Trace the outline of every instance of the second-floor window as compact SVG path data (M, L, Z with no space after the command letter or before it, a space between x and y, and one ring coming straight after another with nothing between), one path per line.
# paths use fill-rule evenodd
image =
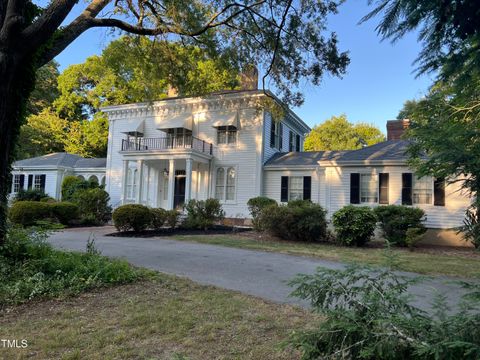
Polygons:
M234 126L221 126L217 127L217 144L220 145L225 144L227 145L236 144L237 140L237 128Z
M281 151L281 150L283 146L283 124L280 122L271 120L270 142L270 146L271 148L275 148Z
M295 132L290 131L289 134L289 151L292 152L294 151L299 152L300 150L300 135L293 133Z

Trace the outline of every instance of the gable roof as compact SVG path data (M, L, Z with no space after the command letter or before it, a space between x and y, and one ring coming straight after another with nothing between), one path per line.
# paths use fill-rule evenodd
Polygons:
M334 159L337 164L342 164L356 162L360 162L365 163L393 161L394 162L406 162L408 159L407 148L410 144L410 140L390 140L369 146L368 146L361 149L347 152L337 159Z
M60 167L83 168L102 168L106 167L106 158L94 158L90 159L84 158L78 155L70 154L63 152L59 152L57 153L53 153L41 156L17 161L13 163L13 168L24 167Z
M276 153L265 163L265 167L269 168L276 167L306 167L344 165L360 165L390 162L390 163L401 164L406 163L408 157L406 150L411 141L405 140L390 140L356 150L340 151L324 151L302 152Z
M287 152L277 153L272 156L265 164L266 167L286 167L290 166L307 167L313 167L318 166L318 161L331 161L339 157L348 152L349 151L316 151L312 152Z

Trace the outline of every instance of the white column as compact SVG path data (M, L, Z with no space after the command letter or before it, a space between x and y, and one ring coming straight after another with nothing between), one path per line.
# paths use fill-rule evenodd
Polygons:
M186 162L186 173L185 192L185 203L189 203L188 202L191 198L191 193L192 177L193 159L187 157Z
M143 160L137 160L137 171L138 175L137 184L136 203L141 205L142 197L144 180L143 177Z
M167 208L169 209L173 209L174 205L174 195L175 175L175 160L170 158L169 163L168 184L168 204Z
M128 173L129 161L127 160L123 160L123 165L122 184L122 204L126 204L127 194L127 183Z

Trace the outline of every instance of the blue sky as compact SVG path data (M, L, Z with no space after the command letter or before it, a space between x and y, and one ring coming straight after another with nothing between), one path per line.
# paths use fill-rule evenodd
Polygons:
M349 51L351 62L343 79L326 77L320 86L307 85L302 89L305 94L305 105L293 110L310 126L323 122L333 115L345 113L351 122L365 122L375 124L384 132L386 120L395 118L405 100L422 97L432 82L432 78L428 76L415 78L413 62L420 51L420 47L414 34L410 34L394 44L380 39L375 32L376 19L358 26L359 20L370 10L365 0L348 0L340 9L339 14L331 17L329 28L337 33L340 49ZM83 62L89 56L100 53L113 37L105 29L93 29L85 33L56 58L62 69L72 64ZM70 18L74 17L78 11L74 11Z

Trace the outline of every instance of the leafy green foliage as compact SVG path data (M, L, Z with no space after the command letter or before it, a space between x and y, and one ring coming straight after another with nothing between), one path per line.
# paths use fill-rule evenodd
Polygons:
M40 189L21 189L15 194L14 201L42 201L43 199L47 199L50 197L49 196L45 194L45 192Z
M51 220L57 220L62 224L67 225L78 218L78 207L74 204L67 202L51 202L53 203L37 201L20 201L13 203L9 210L9 218L12 223L24 226L36 226L38 221Z
M452 313L441 296L437 296L432 305L434 312L427 313L412 305L413 300L408 288L420 279L401 276L386 268L371 268L364 266L351 265L341 270L334 270L319 268L314 275L299 275L290 283L296 288L292 294L310 302L315 312L321 313L325 318L316 329L296 333L290 340L290 344L302 351L302 359L385 359L394 360L410 359L414 360L427 359L477 359L480 355L480 304L479 300L463 299L458 311Z
M43 110L51 106L59 94L57 79L59 75L59 69L58 71L59 64L55 61L51 61L36 71L36 77L35 86L31 94L30 94L27 106L27 115L38 114Z
M358 149L365 145L372 145L380 142L385 141L385 137L379 129L372 125L363 123L353 124L348 121L345 114L338 116L334 116L320 125L315 126L305 139L304 147L305 151L343 150L351 150Z
M185 221L185 225L190 228L194 228L207 230L209 228L216 222L220 221L224 218L225 214L220 203L218 199L210 198L204 201L192 199L185 205L185 209L187 216Z
M83 190L90 189L98 188L98 184L95 182L82 179L76 176L66 176L62 182L62 191L61 189L62 196L62 200L67 201L73 201L76 193Z
M165 225L171 229L173 229L172 230L176 228L179 222L179 218L180 214L177 210L173 209L171 210L166 210L166 214Z
M90 189L80 189L73 194L72 200L78 207L81 216L82 224L103 225L111 218L112 209L109 205L110 198L108 193L103 188L92 188Z
M152 219L150 210L148 207L138 204L126 204L128 205L123 205L115 209L112 215L114 225L118 231L125 231L132 230L136 232L140 232L148 228L151 224Z
M412 249L416 244L422 240L425 234L426 230L425 228L408 228L406 232L405 243L408 248Z
M467 209L463 223L463 226L458 230L463 233L464 239L472 243L476 249L480 248L480 217L478 213L478 209L480 209L480 205L476 199L472 206L468 209Z
M275 205L276 201L267 197L263 196L258 196L260 197L255 197L248 200L247 205L250 213L252 217L252 221L254 229L258 231L263 231L260 221L260 216L263 209L271 205Z
M374 209L386 240L398 246L407 246L407 230L412 228L416 229L416 233L425 232L426 230L423 224L425 217L425 212L420 208L397 205L388 205L386 206L379 206Z
M271 205L266 207L261 213L259 221L261 227L273 235L284 239L296 241L325 241L327 238L327 232L326 211L319 205L311 203L310 201L299 200L290 202L286 205Z
M154 230L158 230L162 228L164 225L166 221L167 217L167 212L165 209L159 208L152 208L151 210L150 208L151 216L151 226Z
M335 228L336 236L336 240L342 244L349 246L363 246L369 241L374 234L375 228L376 228L377 218L373 210L367 206L358 206L348 205L335 212L332 218L332 222Z
M87 290L99 287L132 282L143 277L145 273L136 269L123 260L111 259L101 256L95 251L89 251L85 254L55 250L45 241L47 236L45 232L15 228L9 230L5 244L0 247L0 276L2 280L0 284L0 307L22 303L34 299L74 295Z

